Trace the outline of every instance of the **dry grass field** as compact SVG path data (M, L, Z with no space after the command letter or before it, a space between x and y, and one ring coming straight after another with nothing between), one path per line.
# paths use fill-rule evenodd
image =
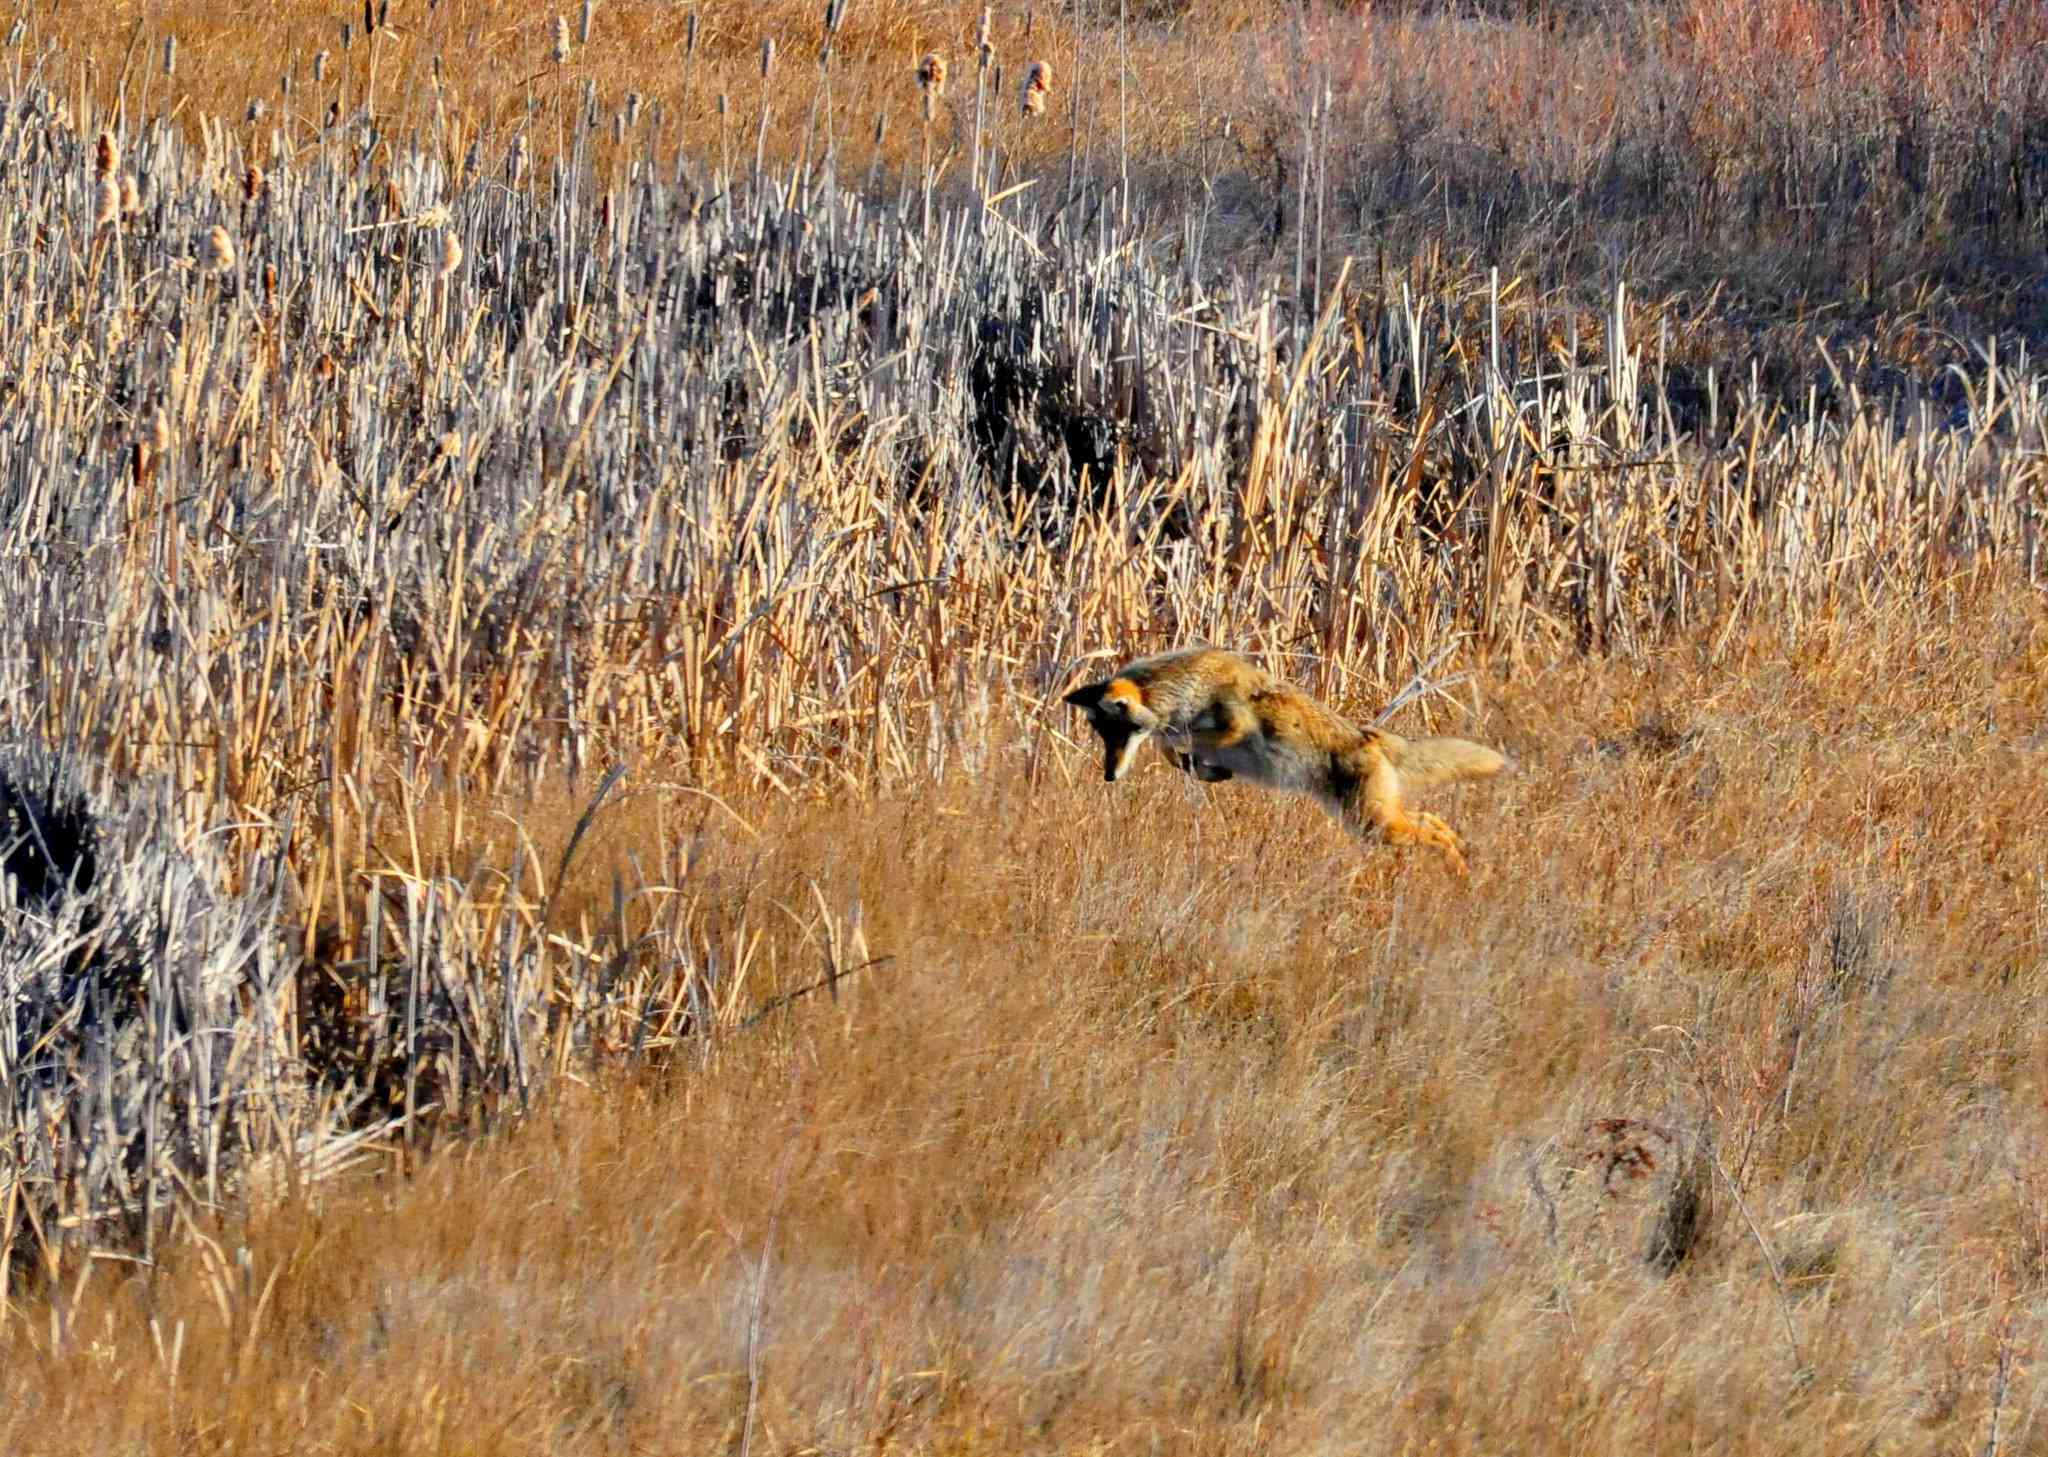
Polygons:
M1476 727L1515 749L1524 772L1457 801L1477 850L1471 883L1381 855L1349 890L1356 854L1310 806L1192 786L1161 764L1111 793L1051 723L994 738L984 765L852 801L737 800L757 834L711 834L684 890L758 926L757 963L808 978L828 955L808 906L860 904L861 970L839 988L620 1076L576 1079L512 1131L445 1150L410 1181L358 1178L279 1198L182 1245L157 1274L106 1261L55 1300L20 1301L5 1333L3 1438L16 1451L733 1451L805 1452L1876 1451L2036 1451L2044 1440L2036 1360L2048 1246L2044 1153L2042 724L2048 622L2033 596L1992 593L1727 645L1486 678ZM629 814L589 854L660 853ZM520 820L559 838L575 801L544 795ZM1644 1256L1675 1218L1684 1247L1668 1274Z
M1290 8L1149 3L996 11L978 108L974 7L596 4L555 14L444 0L368 17L303 6L27 6L0 25L0 1444L19 1453L1971 1452L2048 1451L2040 1357L2048 1298L2048 606L2048 378L2038 369L2048 104L2036 7L1987 3ZM1473 875L1345 838L1313 805L1147 767L1113 787L1063 690L1117 658L1200 638L1242 648L1355 716L1501 745L1516 772L1430 799L1470 840ZM953 57L927 124L913 68L928 49ZM1019 111L1023 57L1051 61L1046 111Z

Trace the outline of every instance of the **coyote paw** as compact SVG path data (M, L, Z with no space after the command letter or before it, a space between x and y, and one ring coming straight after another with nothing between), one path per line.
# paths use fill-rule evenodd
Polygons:
M1469 874L1469 867L1463 853L1464 842L1439 816L1428 812L1420 812L1414 815L1420 838L1438 847L1444 854L1448 867L1456 874L1464 876Z

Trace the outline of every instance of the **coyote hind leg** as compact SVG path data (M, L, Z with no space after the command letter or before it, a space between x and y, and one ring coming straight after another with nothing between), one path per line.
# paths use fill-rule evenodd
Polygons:
M1449 869L1462 877L1470 872L1463 854L1463 842L1444 820L1430 812L1407 813L1401 804L1399 776L1392 764L1381 755L1356 792L1355 807L1347 817L1361 832L1366 824L1376 828L1388 843L1397 847L1418 844L1433 846L1442 852Z

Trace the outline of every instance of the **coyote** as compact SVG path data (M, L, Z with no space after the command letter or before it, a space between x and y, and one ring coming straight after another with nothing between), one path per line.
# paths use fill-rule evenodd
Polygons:
M1063 701L1086 712L1104 747L1104 779L1113 783L1126 773L1145 739L1156 734L1169 758L1200 781L1212 783L1239 777L1267 788L1309 793L1356 835L1375 827L1390 844L1431 844L1442 851L1452 871L1467 874L1461 840L1441 818L1403 808L1404 794L1447 781L1492 776L1508 763L1503 754L1458 738L1405 738L1383 729L1354 727L1311 697L1229 651L1197 646L1133 661L1108 678L1073 689Z

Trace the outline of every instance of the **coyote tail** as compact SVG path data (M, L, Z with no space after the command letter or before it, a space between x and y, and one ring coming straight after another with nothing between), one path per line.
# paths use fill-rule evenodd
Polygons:
M1404 789L1420 790L1450 781L1488 777L1500 771L1507 763L1505 756L1496 750L1471 741L1453 737L1404 738L1382 729L1376 731L1382 739L1387 756L1399 775Z

